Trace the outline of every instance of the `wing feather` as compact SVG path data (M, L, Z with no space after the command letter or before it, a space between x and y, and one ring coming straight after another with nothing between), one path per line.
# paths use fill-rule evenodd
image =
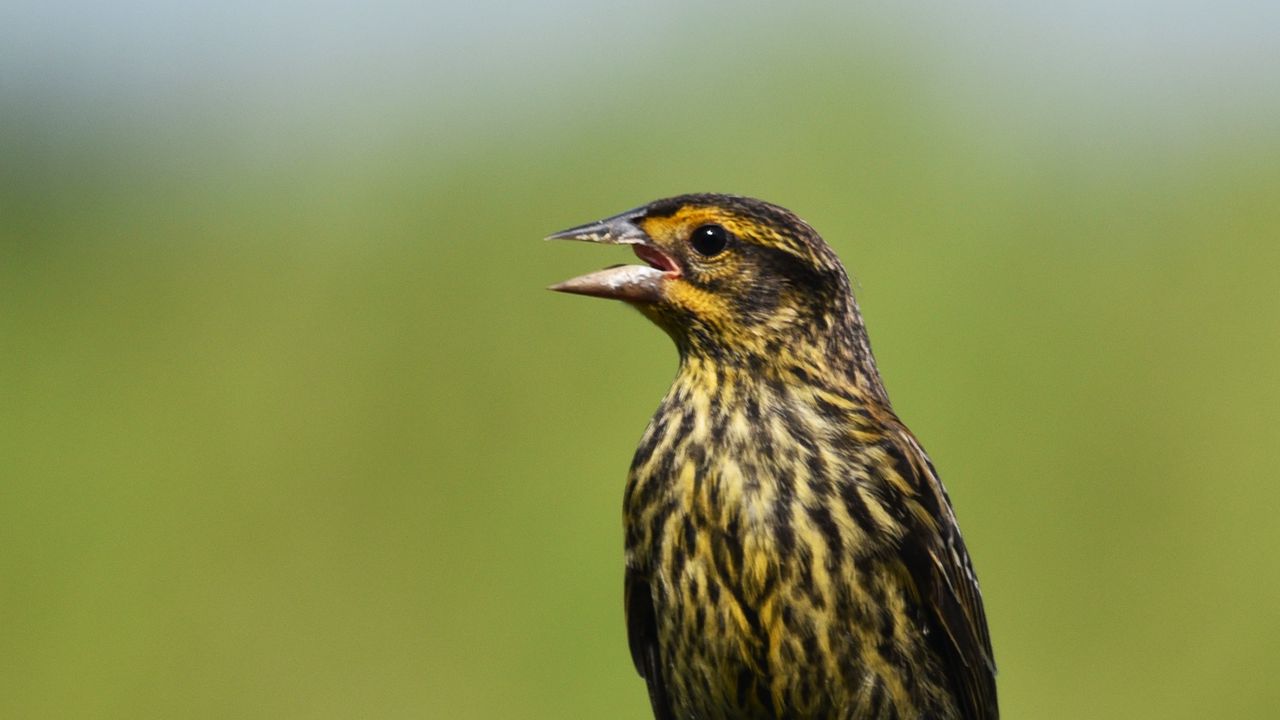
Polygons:
M674 712L662 677L659 638L650 584L648 580L633 568L628 567L625 577L624 598L628 632L628 641L633 661L638 672L647 684L655 720L675 720Z
M934 642L948 662L948 670L965 720L998 720L998 710L995 680L996 671L980 588L946 492L928 457L915 439L903 428L888 444L898 469L915 489L917 498L933 522L909 515L913 525L903 539L902 555L908 571L916 584L929 621L941 632L934 635Z

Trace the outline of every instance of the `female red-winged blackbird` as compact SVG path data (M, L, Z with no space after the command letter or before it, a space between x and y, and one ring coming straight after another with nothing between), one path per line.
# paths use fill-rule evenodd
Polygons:
M624 501L626 556L625 601L631 651L659 720L786 718L998 718L995 671L979 587L946 493L923 449L893 412L880 378L846 273L832 250L811 227L785 209L756 200L725 195L686 195L661 201L550 237L629 245L646 265L611 268L554 285L553 290L625 300L671 335L681 355L678 375L645 432L631 466Z

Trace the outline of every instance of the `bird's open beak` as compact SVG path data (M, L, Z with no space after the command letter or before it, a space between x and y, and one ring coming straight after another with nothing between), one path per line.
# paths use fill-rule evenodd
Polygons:
M648 265L619 265L584 275L550 286L550 290L569 293L622 300L634 303L654 303L662 299L666 281L681 275L678 264L655 245L652 240L636 223L643 215L643 210L634 210L597 222L574 227L548 236L547 240L574 240L608 244L632 245L635 254Z

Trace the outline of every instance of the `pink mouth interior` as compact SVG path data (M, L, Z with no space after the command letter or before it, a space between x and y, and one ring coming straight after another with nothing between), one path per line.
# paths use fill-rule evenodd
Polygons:
M664 253L657 249L650 246L637 244L632 246L637 257L656 269L661 270L675 276L680 275L680 269L672 259Z

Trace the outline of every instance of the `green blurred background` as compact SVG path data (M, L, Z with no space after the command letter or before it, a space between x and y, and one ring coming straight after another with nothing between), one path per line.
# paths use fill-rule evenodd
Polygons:
M622 621L620 499L631 450L676 366L668 339L623 305L545 293L546 284L626 258L616 249L541 243L543 234L682 191L754 194L794 209L828 237L852 271L895 406L926 444L949 486L984 585L1006 718L1274 717L1280 702L1280 449L1280 9L1272 3L1145 2L1049 4L686 5L607 7L569 0L539 5L313 4L19 3L0 9L0 717L17 718L648 718L647 701L627 655Z

